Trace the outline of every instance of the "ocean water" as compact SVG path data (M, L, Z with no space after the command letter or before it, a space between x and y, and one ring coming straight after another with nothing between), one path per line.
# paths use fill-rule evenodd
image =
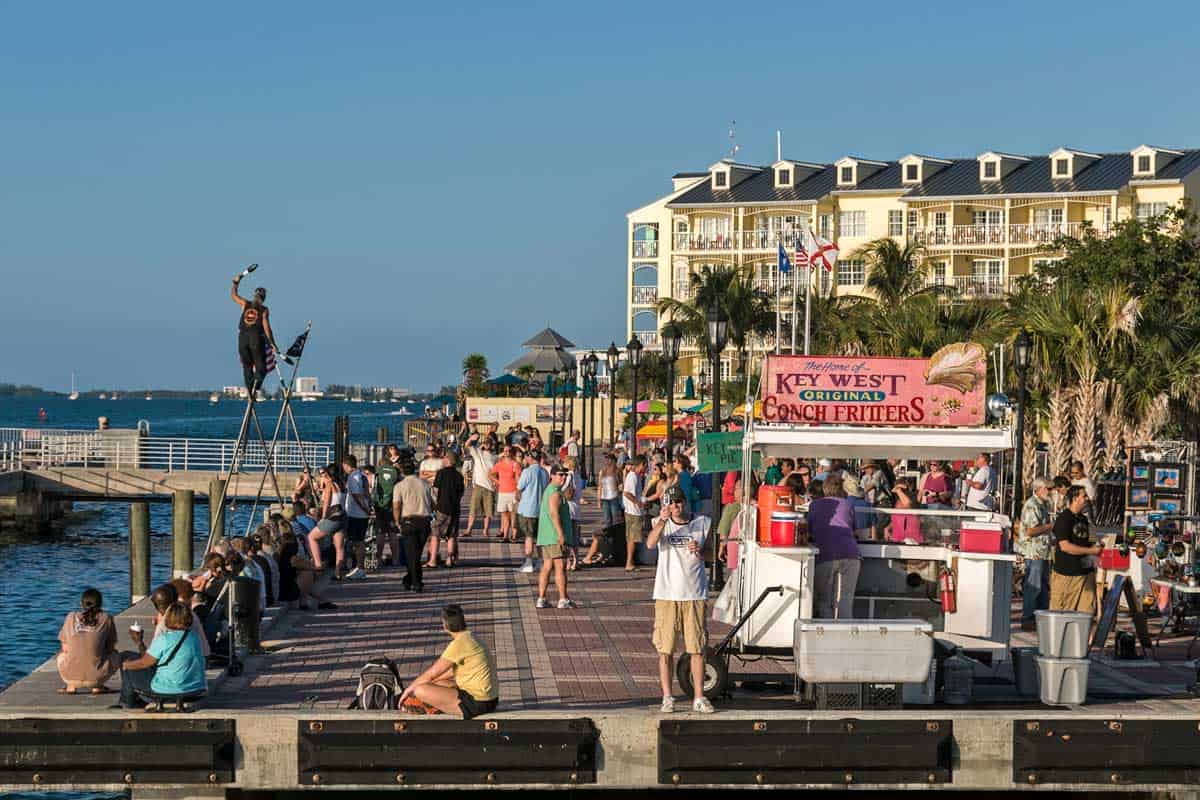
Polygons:
M5 632L0 651L0 690L57 653L57 634L67 612L76 609L83 589L97 587L104 594L106 610L122 611L129 603L128 536L128 503L76 503L72 512L53 532L39 536L7 532L0 534L0 631ZM49 398L0 398L0 427L38 427L94 429L98 416L107 416L113 428L133 428L142 419L149 423L152 436L186 436L208 438L235 438L245 405L228 399L212 405L206 400L124 398L115 400ZM295 404L295 416L302 436L309 441L332 441L334 416L349 415L352 440L375 441L377 428L385 426L393 437L400 431L404 417L396 412L404 405L318 401ZM171 570L171 507L169 502L150 504L151 530L152 586L167 580ZM196 556L200 555L208 530L207 505L197 505L195 518ZM245 530L251 505L243 503L227 511L227 525L234 530ZM281 403L263 401L258 411L264 426L273 426ZM38 423L38 408L46 409L47 422ZM410 411L420 414L423 408L409 405Z

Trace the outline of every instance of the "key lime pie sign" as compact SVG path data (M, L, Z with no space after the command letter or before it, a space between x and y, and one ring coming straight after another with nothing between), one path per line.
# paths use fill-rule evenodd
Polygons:
M981 344L959 343L944 347L928 359L859 357L795 356L768 355L764 377L763 418L769 422L814 423L853 425L908 426L977 426L983 424L986 386L986 354Z

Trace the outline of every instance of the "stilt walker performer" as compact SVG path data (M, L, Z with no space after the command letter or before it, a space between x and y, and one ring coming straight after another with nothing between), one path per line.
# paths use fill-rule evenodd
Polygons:
M239 323L238 352L243 367L244 381L251 400L255 399L267 376L267 348L271 347L278 353L269 319L269 310L265 304L267 290L261 286L254 290L253 299L248 301L241 297L238 292L241 280L256 268L255 263L232 279L231 297L241 308Z

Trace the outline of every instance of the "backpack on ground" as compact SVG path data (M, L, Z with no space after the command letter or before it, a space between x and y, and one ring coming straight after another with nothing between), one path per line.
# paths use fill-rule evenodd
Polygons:
M384 656L367 661L361 669L355 699L350 703L349 709L376 710L396 710L399 705L399 699L405 687L394 662Z

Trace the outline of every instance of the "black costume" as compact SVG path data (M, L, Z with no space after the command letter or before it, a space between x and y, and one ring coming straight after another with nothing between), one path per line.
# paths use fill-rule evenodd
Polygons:
M264 317L267 312L266 306L256 306L251 302L243 306L239 320L238 350L243 368L245 385L251 397L255 397L266 378L266 351L268 343L264 325Z

